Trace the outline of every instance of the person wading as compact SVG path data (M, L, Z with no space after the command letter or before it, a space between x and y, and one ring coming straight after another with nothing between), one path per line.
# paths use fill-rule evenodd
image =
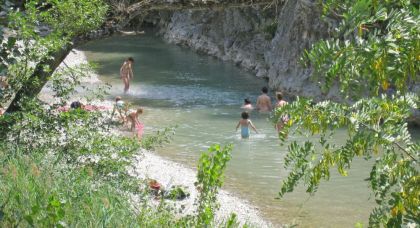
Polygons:
M134 75L133 74L132 64L134 63L134 59L131 57L130 57L125 60L120 69L120 74L122 81L123 79L124 87L124 93L126 93L129 89L130 80L132 79Z
M257 100L256 106L257 110L261 112L266 113L270 112L272 109L271 98L267 95L268 91L268 89L267 87L263 87L261 91L262 93L263 94L259 96Z

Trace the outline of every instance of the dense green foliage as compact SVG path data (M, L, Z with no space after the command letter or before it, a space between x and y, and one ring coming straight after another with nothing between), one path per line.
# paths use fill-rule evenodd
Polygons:
M9 106L9 112L20 110L26 101L25 100L34 98L48 81L54 71L71 50L74 44L90 31L100 26L103 22L108 7L100 0L81 0L67 0L59 1L51 0L41 1L27 1L24 5L24 11L20 10L9 10L8 17L7 34L0 34L2 48L0 52L0 74L7 76L7 80L10 86L3 94L3 99L9 100L13 98Z
M199 167L209 168L208 172L200 174L198 180L203 186L196 215L178 218L163 200L159 207L153 207L147 203L152 199L147 186L142 180L130 175L128 171L136 166L140 145L146 145L150 149L163 143L169 139L170 130L165 130L155 135L146 136L140 144L136 139L121 137L112 133L107 126L108 114L99 112L89 112L82 110L72 110L68 112L58 112L50 106L37 103L30 106L40 108L0 117L0 122L15 118L19 121L2 134L0 142L0 161L2 169L0 173L0 226L108 226L129 227L136 226L159 227L195 227L213 220L202 221L200 218L205 215L213 219L216 207L212 206L210 212L206 206L215 205L215 201L209 202L207 198L214 197L222 183L223 173L226 166L226 160L213 159L213 155L206 153L200 161ZM216 145L209 152L228 156L229 150L218 151ZM226 222L235 226L235 219ZM212 163L212 168L205 165Z
M326 101L315 104L311 100L301 99L276 110L275 123L286 114L290 115L290 119L279 135L284 142L290 130L298 134L320 137L317 144L308 140L302 146L293 141L289 146L289 152L286 157L285 168L291 170L288 178L283 181L280 196L293 190L301 180L307 187L307 192L312 193L316 192L321 180L329 180L330 170L334 166L342 176L346 176L355 157L375 160L368 180L378 206L372 211L369 221L369 226L378 226L399 227L405 224L420 224L420 181L419 167L420 151L420 143L413 140L408 130L406 120L418 106L420 101L418 96L409 92L419 82L420 22L418 2L406 0L390 1L360 0L356 1L336 0L321 1L327 16L333 16L341 20L336 33L331 39L322 40L314 45L311 50L304 53L303 61L314 69L314 80L318 81L323 89L327 90L335 86L339 87L344 96L348 95L357 101L352 104L342 104ZM334 132L339 129L347 129L348 137L345 143L341 145L334 144Z
M7 80L10 86L4 90L0 99L0 104L9 104L19 97L19 109L15 109L0 117L0 227L7 227L101 227L200 227L210 224L223 224L214 220L215 202L208 202L209 198L214 199L217 189L221 187L223 175L227 160L219 160L208 154L201 161L199 167L210 168L210 174L201 173L198 178L202 188L198 202L199 206L195 215L180 217L162 200L159 206L153 206L150 202L155 196L150 194L148 185L130 173L141 157L140 148L151 149L169 141L173 128L168 128L153 135L148 135L139 142L135 139L119 136L111 126L108 112L89 112L82 109L60 110L75 93L75 88L82 87L80 78L89 74L92 66L86 65L56 69L78 38L101 25L108 6L100 0L46 0L41 2L37 1L27 1L24 5L25 11L11 10L9 14L8 35L2 34L0 73L7 76ZM40 90L50 79L53 98L46 103L37 97ZM216 145L208 152L228 156L230 146L220 151ZM225 223L227 227L237 226L234 215ZM93 97L98 100L98 94L94 90ZM214 166L208 167L209 161Z
M324 89L328 89L337 80L343 93L348 93L352 95L363 93L367 95L377 95L391 87L399 91L406 92L420 80L419 69L420 37L418 4L413 1L360 1L327 1L326 9L330 9L342 14L342 20L337 29L337 33L333 38L318 42L305 56L314 68L319 80L322 80Z
M201 193L198 200L199 208L198 220L198 224L202 224L211 225L214 219L214 215L218 208L217 197L218 190L222 187L224 178L224 172L226 168L228 162L231 158L230 153L232 149L231 144L221 149L220 145L215 145L210 147L207 153L202 153L199 163L198 168L197 181L198 179L197 187L199 188Z

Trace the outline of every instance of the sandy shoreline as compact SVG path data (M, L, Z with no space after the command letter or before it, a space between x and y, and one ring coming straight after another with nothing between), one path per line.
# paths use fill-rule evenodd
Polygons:
M183 214L192 214L196 207L194 203L198 193L194 185L196 178L196 171L186 167L181 164L165 159L149 151L142 150L143 155L138 160L134 170L129 171L134 175L142 179L149 178L157 180L166 189L173 185L184 185L190 194L189 198L179 201L174 201L177 207L184 207ZM249 225L257 227L272 227L272 225L261 217L257 207L254 207L245 200L237 197L232 193L222 190L218 194L218 200L220 204L220 208L216 215L218 221L225 219L232 213L235 213L239 222L243 223L247 222ZM79 50L72 50L60 67L64 67L87 63L87 59L84 53ZM93 73L82 80L84 85L96 85L101 83L97 74ZM47 86L41 93L40 98L48 100L52 98L50 91ZM114 101L107 101L93 102L92 104L112 107Z

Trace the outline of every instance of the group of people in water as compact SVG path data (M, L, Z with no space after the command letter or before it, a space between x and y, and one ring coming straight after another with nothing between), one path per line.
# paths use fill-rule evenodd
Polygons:
M244 99L244 103L241 108L245 110L241 114L241 118L236 127L236 131L241 127L241 138L245 139L249 138L250 134L250 128L254 130L258 135L258 131L250 119L250 112L255 109L262 113L268 113L273 110L273 106L271 102L271 98L268 95L268 87L263 87L261 91L263 93L257 98L256 107L253 106L249 98ZM276 92L276 97L277 101L274 108L282 107L288 103L283 99L283 94L280 92ZM276 130L279 132L289 120L288 116L285 115L280 118L279 122L275 126Z
M256 110L262 113L268 113L272 111L273 107L270 96L268 94L268 87L263 87L261 91L262 93L257 99L255 108L249 98L244 99L244 103L241 108L244 110L241 114L241 118L236 126L236 130L241 129L241 137L247 140L250 136L250 129L254 130L258 135L258 131L250 119L250 115L251 111ZM128 124L139 140L143 137L144 125L139 119L139 115L143 114L143 108L138 108L136 111L129 113L128 107L119 95L115 99L114 107L111 116L111 120L116 114L124 126ZM123 63L120 69L120 76L124 84L124 93L128 92L130 85L130 80L134 77L133 68L134 59L129 56ZM70 109L82 109L88 111L95 111L103 109L105 108L92 105L84 105L77 101L70 104ZM277 100L273 108L281 107L287 104L281 92L276 92L276 98ZM288 115L283 115L275 126L276 130L279 132L289 120ZM7 84L1 82L0 89L7 87ZM5 111L1 106L0 108L0 116ZM69 108L63 107L61 111L68 111ZM1 89L0 94L1 96Z
M140 140L143 134L144 124L140 122L138 118L143 112L143 108L138 108L136 111L129 114L126 114L128 110L124 102L121 97L117 96L115 100L115 103L111 118L114 116L115 112L117 112L124 125L128 122L132 123L130 129L135 132L139 140ZM132 57L128 57L123 63L120 69L120 76L124 84L124 93L128 92L130 84L130 80L134 77L133 68L134 59Z
M244 104L241 108L245 110L241 114L241 119L236 126L236 130L241 129L241 137L247 139L250 135L250 128L252 128L257 134L258 132L256 128L250 119L250 112L255 109L263 113L268 113L272 111L273 107L270 96L268 94L268 87L263 87L261 91L262 93L258 98L256 103L256 107L254 108L250 100L247 97L244 101ZM123 111L124 103L121 99L121 97L117 97L116 102L112 116L113 116L116 111L125 124L128 119L131 123L131 129L136 131L139 139L143 133L144 125L138 120L138 116L143 113L143 109L139 109L135 112L128 115L124 116ZM130 80L134 77L133 68L134 59L132 57L128 57L123 63L120 69L120 76L124 84L124 94L129 90ZM277 101L274 108L277 108L283 106L288 103L283 99L283 96L281 92L277 92L276 95ZM278 132L282 129L284 125L288 120L288 116L282 116L278 122L275 127Z

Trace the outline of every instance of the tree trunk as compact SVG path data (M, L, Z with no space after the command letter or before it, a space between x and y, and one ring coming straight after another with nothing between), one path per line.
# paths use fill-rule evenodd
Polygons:
M18 90L13 100L7 109L6 113L11 113L23 110L22 109L22 105L25 99L30 98L36 97L48 81L50 76L53 74L56 69L66 57L74 46L69 44L46 57L45 59L38 63L28 82L26 82L20 90Z

